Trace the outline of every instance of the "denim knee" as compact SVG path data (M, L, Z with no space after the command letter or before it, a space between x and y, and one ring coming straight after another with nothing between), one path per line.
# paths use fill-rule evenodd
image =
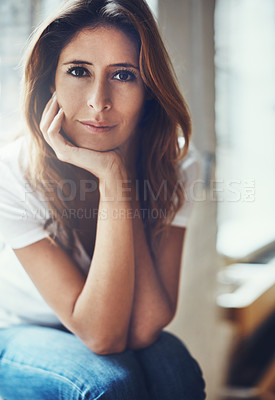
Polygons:
M0 332L0 395L7 400L28 400L33 398L49 400L93 400L97 399L112 400L171 400L201 400L205 398L204 391L204 383L199 366L179 339L167 332L163 332L155 343L144 349L136 351L128 350L123 353L103 356L97 355L90 351L78 338L71 334L47 328L23 327Z
M75 335L47 328L24 326L18 328L0 332L0 395L6 400L28 400L32 399L47 400L73 400L92 399L132 400L148 399L143 377L139 365L132 351L112 355L102 356L92 353Z
M192 357L189 351L180 339L168 332L163 331L156 342L150 346L141 350L137 351L137 357L145 374L148 389L152 399L165 400L173 399L174 400L203 400L206 398L205 391L205 384L200 367L196 360Z
M100 356L106 358L106 368L102 371L97 370L96 383L91 376L91 382L85 384L85 386L82 391L82 395L81 399L86 400L98 399L103 400L150 400L149 395L145 386L144 378L143 378L138 362L133 369L132 360L129 361L129 355L121 353L120 357L106 356ZM95 397L95 386L97 388L99 395ZM86 380L89 376L89 372L86 376ZM125 358L125 365L123 360L121 359ZM133 358L134 364L136 360Z

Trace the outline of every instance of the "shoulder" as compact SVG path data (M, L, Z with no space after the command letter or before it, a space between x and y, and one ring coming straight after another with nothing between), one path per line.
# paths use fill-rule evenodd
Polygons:
M19 201L24 201L25 199L26 192L28 189L28 182L25 176L26 169L28 160L28 155L27 142L26 138L22 136L12 142L6 144L0 148L0 192L1 194L0 201L1 204L8 195L10 201L17 199Z
M0 149L0 168L1 174L0 187L10 190L15 191L16 187L13 185L23 183L24 185L26 181L25 176L25 172L27 167L28 159L28 155L27 136L21 136L9 143L3 145Z
M1 147L0 152L0 233L4 242L12 246L13 248L22 247L37 239L38 240L46 236L46 234L43 230L44 223L47 218L48 207L46 203L38 192L31 187L25 177L25 174L28 160L27 139L22 136L14 141Z
M3 166L3 164L7 165L13 169L15 169L18 165L17 161L19 161L20 157L20 155L25 148L27 144L26 142L27 140L25 136L21 136L16 139L8 143L3 144L0 148L0 161Z
M193 143L190 143L187 153L183 159L178 162L178 178L183 182L184 186L189 185L199 178L200 173L201 169L200 157L198 152ZM185 141L183 137L178 138L180 148L183 149Z
M194 185L197 179L199 179L200 171L201 167L199 154L194 145L190 143L187 153L184 158L179 161L177 166L178 168L178 184L183 186L184 194L184 203L180 209L177 212L171 224L172 226L183 227L187 227L189 221L193 206L194 199L193 197L194 189ZM184 138L180 137L179 142L180 148L184 149L183 148L184 144Z
M24 144L25 142L23 136L16 140L1 147L0 152L0 177L1 175L0 183L1 203L8 193L10 196L13 192L15 196L20 198L21 192L20 188L23 184L24 187L24 167L20 161L21 157L20 156L24 151Z

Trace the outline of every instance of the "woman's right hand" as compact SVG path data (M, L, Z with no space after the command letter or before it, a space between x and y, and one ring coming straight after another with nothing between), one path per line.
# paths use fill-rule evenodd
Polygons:
M127 175L123 160L123 157L119 148L111 151L101 152L85 148L77 147L67 140L61 133L62 122L64 117L64 112L62 108L59 108L55 92L48 102L43 112L40 124L40 129L47 143L54 151L58 159L84 169L90 172L100 180L107 180L116 178L127 179Z

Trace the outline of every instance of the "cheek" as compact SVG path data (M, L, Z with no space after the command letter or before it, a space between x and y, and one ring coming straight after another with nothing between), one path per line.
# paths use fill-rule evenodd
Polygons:
M80 106L80 102L81 98L76 92L72 92L69 90L62 90L60 93L57 89L56 91L57 95L57 99L59 106L63 108L64 112L67 117L73 116Z
M132 110L131 108L132 117L133 121L135 124L139 122L140 118L142 117L144 106L144 100L143 98L141 99L137 99L137 100L133 105Z
M135 91L137 92L133 93L129 96L125 96L121 103L123 103L124 107L123 106L125 116L128 120L132 120L132 122L136 122L136 121L141 115L143 109L145 98L144 94L143 92ZM121 109L122 109L122 104L120 105Z
M79 103L81 97L79 91L73 86L75 85L70 84L67 79L61 79L57 76L55 84L57 99L59 106L62 107L64 111L67 116L71 115L77 107Z

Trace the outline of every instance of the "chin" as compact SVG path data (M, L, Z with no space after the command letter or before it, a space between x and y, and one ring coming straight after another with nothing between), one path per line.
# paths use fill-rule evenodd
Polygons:
M74 144L78 147L84 148L90 150L101 152L106 152L111 151L115 149L115 147L113 147L106 145L100 144L90 143L86 141L84 142L75 142Z

